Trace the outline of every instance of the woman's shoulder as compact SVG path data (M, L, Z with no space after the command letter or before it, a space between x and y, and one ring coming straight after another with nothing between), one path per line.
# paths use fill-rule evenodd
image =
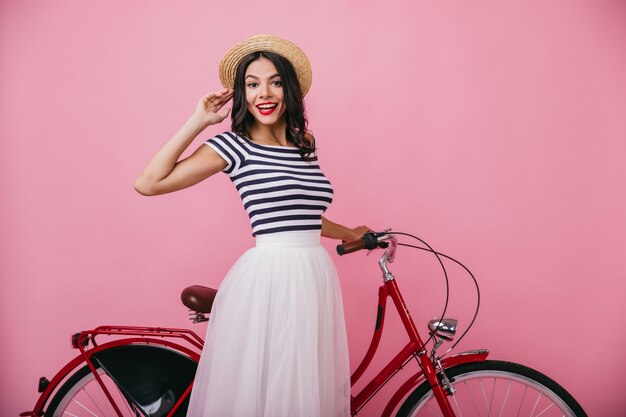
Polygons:
M249 153L244 141L234 132L230 131L224 131L206 140L204 143L214 149L228 163L224 171L230 175L237 171L245 162Z
M209 144L220 145L223 147L232 149L232 151L246 153L247 145L245 139L233 131L225 131L221 133L216 134L212 137L206 140L205 143Z
M225 131L220 134L222 136L228 138L232 140L236 140L241 139L240 135L238 135L235 131L229 130L230 131Z
M213 141L217 141L238 142L243 143L244 139L234 131L224 131L221 133L215 134L214 136L207 140Z

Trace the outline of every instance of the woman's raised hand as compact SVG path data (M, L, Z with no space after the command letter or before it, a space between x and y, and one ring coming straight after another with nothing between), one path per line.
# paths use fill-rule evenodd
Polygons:
M196 106L194 116L197 116L201 120L203 124L212 125L222 122L228 115L231 108L223 106L233 97L233 90L225 88L217 92L213 92L201 97Z

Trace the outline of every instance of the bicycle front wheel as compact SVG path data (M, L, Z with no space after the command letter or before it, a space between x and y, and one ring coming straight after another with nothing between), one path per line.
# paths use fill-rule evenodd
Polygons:
M540 372L519 364L501 361L486 361L459 365L447 369L446 374L456 391L454 395L448 398L453 409L458 417L480 417L484 416L513 417L586 417L586 414L576 400L560 385ZM400 408L396 417L437 417L443 415L430 387L429 383L426 381L413 391Z

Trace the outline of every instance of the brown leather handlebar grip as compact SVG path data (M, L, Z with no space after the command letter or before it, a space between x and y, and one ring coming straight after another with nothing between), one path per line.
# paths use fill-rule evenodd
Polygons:
M357 239L357 240L346 242L337 246L337 253L341 256L350 253L358 251L364 249L365 243L363 239Z

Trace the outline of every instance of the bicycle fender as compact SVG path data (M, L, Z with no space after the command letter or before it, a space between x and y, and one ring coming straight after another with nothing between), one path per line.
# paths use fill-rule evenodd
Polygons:
M381 417L390 417L392 412L399 404L402 399L414 388L423 382L425 378L422 371L420 370L407 379L394 394L381 415ZM461 364L475 362L482 362L486 360L489 354L489 351L485 349L476 349L478 350L467 351L456 354L441 360L444 369Z

